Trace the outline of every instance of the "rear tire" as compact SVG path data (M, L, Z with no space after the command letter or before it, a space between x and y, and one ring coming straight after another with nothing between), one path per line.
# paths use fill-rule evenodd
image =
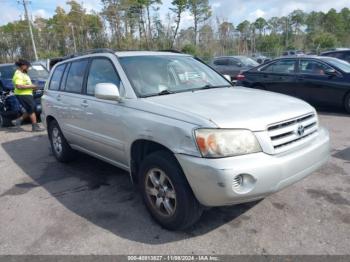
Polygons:
M74 158L74 151L70 146L64 136L57 122L57 121L54 120L49 123L48 129L48 133L52 151L55 157L59 162L63 162L64 163L72 161Z
M198 221L203 211L203 209L195 197L186 179L184 174L175 157L169 151L158 151L146 157L143 161L141 165L139 174L140 180L139 186L146 206L154 219L163 227L169 230L182 230L189 227Z
M346 112L350 114L350 93L349 93L345 96L344 103L344 107L346 111Z

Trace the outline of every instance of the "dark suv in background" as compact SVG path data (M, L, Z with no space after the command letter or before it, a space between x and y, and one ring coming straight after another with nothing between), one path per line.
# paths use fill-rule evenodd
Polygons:
M339 50L323 52L321 55L321 56L325 56L337 58L348 62L350 63L350 49L346 49L342 50Z

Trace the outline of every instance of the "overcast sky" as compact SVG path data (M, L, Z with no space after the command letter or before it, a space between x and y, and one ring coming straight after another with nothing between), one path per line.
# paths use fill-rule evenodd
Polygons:
M213 10L213 15L234 23L236 25L246 19L252 21L259 17L263 17L267 19L273 16L280 16L289 14L292 11L296 9L300 9L306 12L315 11L322 11L327 12L329 9L334 8L339 11L341 9L345 7L350 7L350 0L336 0L332 1L320 0L209 0ZM48 17L52 15L57 5L67 8L65 4L66 0L58 0L54 1L50 0L31 0L29 7L30 13L34 16ZM0 0L1 13L0 16L0 26L8 22L19 19L22 14L23 17L23 6L17 3L17 0ZM81 2L88 11L93 9L98 11L102 8L99 0L77 0ZM169 11L171 0L164 0L160 10L160 15L164 18ZM185 14L183 21L183 26L190 25L192 20L189 14Z

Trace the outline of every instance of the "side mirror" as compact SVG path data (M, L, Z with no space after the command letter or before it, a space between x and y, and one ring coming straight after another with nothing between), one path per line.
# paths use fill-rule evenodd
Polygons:
M329 76L337 76L338 75L336 70L332 68L333 69L329 69L325 70L325 74Z
M242 63L237 63L238 68L239 67L242 67L243 66Z
M99 83L101 84L97 84L95 88L95 97L100 99L107 100L119 101L121 100L120 93L118 88L115 84L109 83Z

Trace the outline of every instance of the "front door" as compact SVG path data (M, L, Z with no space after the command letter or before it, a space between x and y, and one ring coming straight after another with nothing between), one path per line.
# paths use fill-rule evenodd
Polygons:
M125 130L127 129L123 120L124 111L128 109L124 107L117 101L111 101L99 99L95 97L95 88L97 84L104 83L112 83L119 89L121 81L113 63L109 58L102 57L92 58L88 75L84 100L82 101L82 105L84 108L84 124L83 122L84 135L88 143L86 149L105 159L114 161L114 164L118 164L122 167L127 167L128 165L125 152Z
M342 80L342 76L340 73L336 75L327 75L326 71L335 70L328 65L314 59L300 59L298 74L297 79L297 96L304 100L316 105L336 105L341 104L343 97L344 92L342 86L344 84Z

